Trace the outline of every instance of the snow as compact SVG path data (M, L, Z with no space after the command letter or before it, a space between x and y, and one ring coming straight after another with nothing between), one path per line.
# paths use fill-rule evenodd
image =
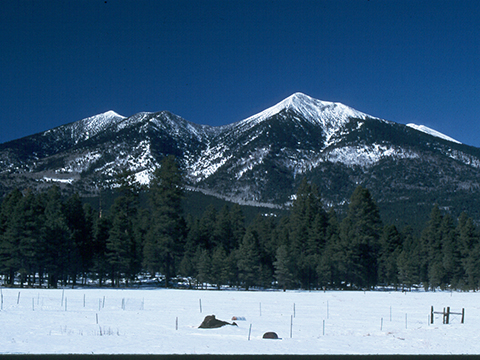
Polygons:
M423 125L418 125L411 123L405 125L414 129L442 139L456 143L461 144L463 144L462 143L446 135L428 127Z
M2 302L0 312L0 354L476 354L480 353L480 311L479 294L471 292L382 292L320 291L316 292L296 291L239 291L140 289L29 289L2 288L1 292ZM233 316L244 317L246 321L237 321L238 327L227 326L217 329L198 329L204 317L212 314L222 320L230 322ZM452 314L449 326L442 324L441 315L437 315L434 324L428 323L431 305L438 312L448 305L454 313L465 309L465 324L460 324L460 316ZM262 340L262 335L269 331L275 331L281 340Z
M334 163L338 162L350 166L354 165L367 167L379 162L382 159L390 157L396 159L412 159L417 158L420 156L413 152L397 147L387 146L373 143L371 146L362 145L356 146L345 146L341 148L335 148L326 155L327 160Z
M43 177L43 180L49 182L57 182L67 184L72 184L75 180L76 179L66 178L59 178Z
M138 184L143 185L148 185L150 184L151 176L152 171L151 171L147 169L139 172L135 174L135 180Z

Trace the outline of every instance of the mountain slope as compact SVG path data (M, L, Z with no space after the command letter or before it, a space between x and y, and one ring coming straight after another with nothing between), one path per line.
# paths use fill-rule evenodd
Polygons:
M242 121L219 127L197 125L166 111L154 113L139 113L129 117L123 117L111 111L41 133L0 145L0 191L6 192L15 187L40 187L55 183L59 184L67 191L77 191L81 194L95 194L99 189L114 187L115 175L126 169L134 171L139 182L148 184L150 175L164 156L171 154L176 156L184 173L187 188L240 203L279 207L289 203L301 179L305 177L318 185L325 203L335 206L345 204L356 185L361 184L370 189L382 208L394 216L398 209L415 213L424 203L427 208L436 202L453 211L469 210L472 215L478 210L469 201L480 193L480 149L461 144L442 134L416 126L399 124L370 116L339 103L321 101L300 93L296 93L279 103Z

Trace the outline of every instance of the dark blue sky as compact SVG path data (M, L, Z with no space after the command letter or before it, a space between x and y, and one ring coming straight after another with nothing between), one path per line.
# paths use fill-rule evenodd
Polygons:
M129 116L141 111L170 111L196 123L218 125L239 121L268 107L297 91L322 100L340 102L371 115L404 124L411 122L431 127L469 145L480 146L480 1L334 0L325 1L279 0L166 1L120 0L45 1L1 0L0 8L0 143L111 110Z

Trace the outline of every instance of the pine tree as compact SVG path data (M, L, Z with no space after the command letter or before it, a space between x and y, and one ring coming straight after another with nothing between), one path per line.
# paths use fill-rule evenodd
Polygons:
M45 203L45 221L43 229L43 252L44 256L46 273L48 273L49 279L49 287L57 288L60 279L65 285L70 263L73 246L70 232L68 228L67 221L63 211L63 204L61 198L59 187L55 186L46 192Z
M198 218L193 218L192 214L187 214L186 219L186 235L184 248L178 271L180 275L189 278L193 278L197 276L197 251L202 248L199 244L199 229L198 231L199 222Z
M440 229L443 217L437 204L432 209L427 226L423 231L420 238L420 268L420 280L426 289L430 288L434 289L440 285L443 276L442 255L442 249Z
M222 246L218 246L213 252L211 257L210 278L209 276L211 284L216 284L218 289L220 289L221 285L225 285L228 280L228 271L229 273L228 260L227 255L225 250Z
M327 222L325 232L325 248L322 253L317 267L317 271L320 285L324 287L330 286L337 288L341 286L343 279L340 275L340 270L342 255L342 245L340 239L340 225L335 212L332 207L327 214Z
M384 227L380 240L380 245L378 257L378 275L380 283L397 287L399 281L398 276L398 266L397 261L402 249L401 247L403 242L400 234L394 225L388 225Z
M460 247L456 240L457 239L457 235L452 217L447 214L443 219L441 227L442 245L442 261L444 276L441 282L441 286L445 288L449 285L456 287L462 284L463 274L463 270L461 262Z
M102 215L98 217L94 224L94 231L93 254L94 252L93 261L93 270L96 274L100 287L104 282L105 278L109 268L107 256L107 244L112 226L111 219L107 216Z
M257 285L258 281L258 277L261 269L260 260L260 256L258 250L258 240L254 232L249 229L247 229L237 253L237 263L239 274L239 281L245 286L246 290L253 286Z
M37 199L32 191L28 190L17 206L15 218L17 222L17 234L19 237L19 251L21 258L21 267L19 270L22 275L22 282L26 279L29 285L35 282L36 273L41 273L41 269L40 260L43 255L40 251L42 242L41 233L41 227L44 209L38 204Z
M10 286L14 284L15 274L20 268L21 255L19 252L19 232L21 229L21 219L18 219L19 213L17 210L19 204L23 197L22 193L17 189L8 194L1 204L0 217L0 272L6 276L7 282Z
M258 246L259 263L260 269L257 279L257 284L263 286L270 286L273 279L274 269L273 261L275 261L276 249L277 249L276 238L272 235L274 231L276 223L275 217L261 214L258 214L250 225L248 231L254 233Z
M133 229L131 224L132 218L128 215L127 206L124 201L118 199L111 210L112 218L112 224L106 246L107 250L107 258L110 269L109 270L112 282L112 286L119 286L122 278L128 279L130 275L131 251L134 241Z
M303 288L309 289L317 284L317 270L319 253L323 249L325 242L325 231L326 215L323 210L317 187L309 183L304 179L298 189L295 200L292 207L290 224L291 228L290 232L291 246L291 250L296 260L297 266L296 265L295 277L299 279Z
M197 266L197 274L196 276L198 280L202 285L202 289L204 284L209 282L211 278L211 267L212 269L211 257L207 249L198 249L196 258L198 259Z
M116 199L110 210L111 226L106 244L106 257L108 262L110 275L112 282L112 286L119 286L122 278L125 278L128 286L129 279L134 279L135 273L135 265L137 253L135 250L136 243L135 232L135 224L138 218L138 192L139 188L133 173L128 170L120 174L117 180L119 186L118 191L120 195Z
M93 252L93 241L92 224L87 222L86 214L82 203L78 194L75 194L66 200L65 207L65 214L68 227L71 233L73 243L72 256L71 275L73 280L73 284L75 286L78 273L82 273L85 277L92 264Z
M232 237L227 245L227 254L229 254L233 249L237 248L242 240L245 233L245 217L240 206L238 204L234 204L231 208L229 213L230 221L231 233Z
M463 272L463 282L465 283L464 287L473 289L477 288L480 281L480 271L475 264L480 264L475 257L478 256L478 245L480 242L480 238L478 231L473 222L473 219L468 217L466 213L463 212L459 218L457 228L456 230L458 238L458 244Z
M472 248L468 257L465 259L464 264L465 272L466 276L466 280L470 289L476 290L480 289L480 242L477 242Z
M294 287L293 269L294 263L289 255L287 247L284 244L277 249L276 255L276 259L274 263L275 271L275 279L277 280L278 286L284 290Z
M211 204L206 207L206 208L200 219L199 224L199 240L202 245L202 247L208 250L212 250L219 244L219 240L216 236L220 235L216 232L217 224L217 211L215 207Z
M378 271L377 266L378 244L379 236L381 229L381 222L378 208L369 191L359 185L355 190L351 197L347 213L347 217L343 223L343 244L347 246L348 251L345 255L347 272L351 282L360 287L373 287L377 282Z
M182 216L182 208L181 201L183 197L182 182L182 178L173 156L168 156L163 159L161 163L161 167L155 171L153 178L151 182L149 194L150 206L152 214L152 223L149 231L146 236L144 248L144 266L152 275L158 272L162 272L166 279L166 286L168 286L171 278L176 275L176 270L181 260L184 246L185 232L185 222Z
M398 275L399 282L405 287L411 288L414 284L419 284L420 280L420 271L419 266L421 257L420 250L420 242L413 234L411 227L405 227L402 231L403 242L401 248L402 249L397 259Z

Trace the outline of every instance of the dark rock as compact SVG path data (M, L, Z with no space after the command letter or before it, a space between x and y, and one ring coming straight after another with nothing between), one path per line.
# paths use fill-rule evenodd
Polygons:
M199 328L218 328L226 325L230 325L237 326L236 322L230 323L224 321L216 319L215 315L210 315L206 316Z
M263 336L264 339L278 339L278 335L274 332L266 332Z

